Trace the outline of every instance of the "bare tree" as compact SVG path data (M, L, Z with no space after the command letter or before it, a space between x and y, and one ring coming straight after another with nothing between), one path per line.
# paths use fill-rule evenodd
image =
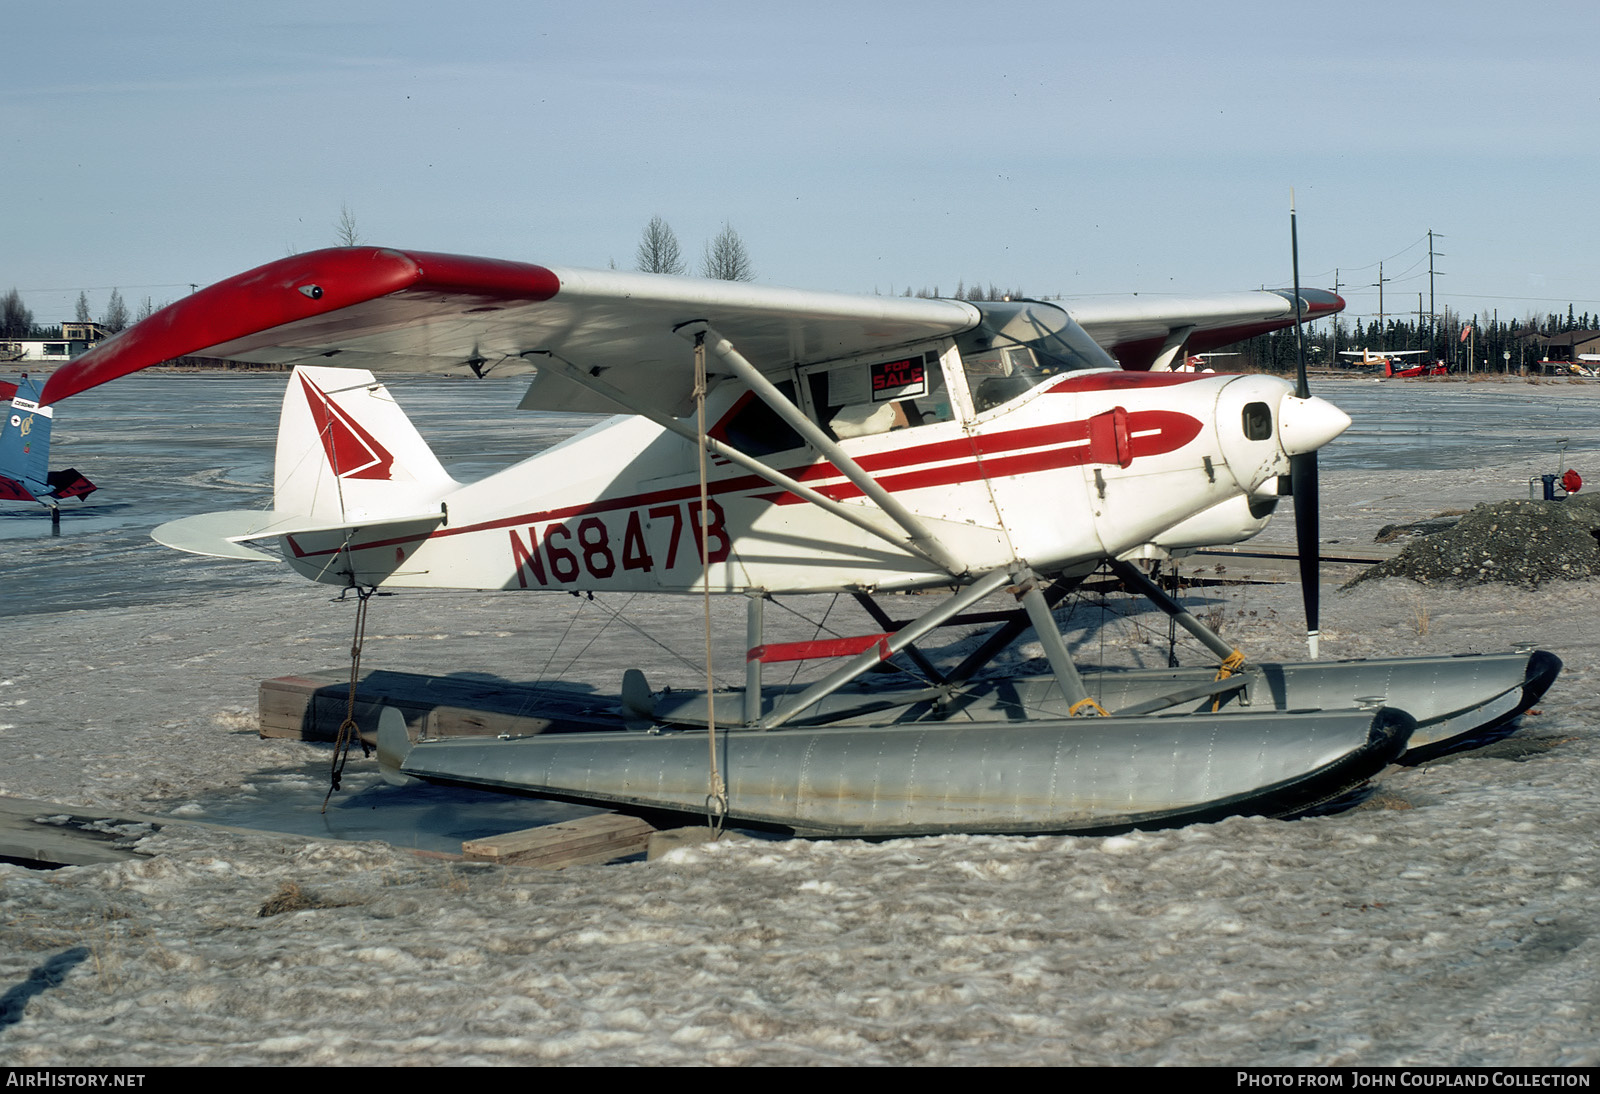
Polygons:
M140 322L152 315L156 309L154 305L151 297L147 295L142 298L142 301L135 315L134 320L135 323Z
M756 274L743 241L731 225L725 222L723 229L705 245L701 266L702 275L707 278L746 282L755 280Z
M31 336L34 324L32 312L24 305L19 292L13 287L0 301L0 337L15 338L25 338Z
M109 298L107 307L100 320L100 324L107 333L113 334L121 331L129 326L130 313L118 289L114 287Z
M644 232L636 252L636 268L642 272L678 275L686 271L678 240L669 226L660 215L652 217Z
M354 215L347 204L342 204L340 216L335 225L335 240L337 245L347 247L360 245L363 241L360 235Z
M87 323L92 321L92 316L85 291L80 291L75 310L75 321L81 323Z

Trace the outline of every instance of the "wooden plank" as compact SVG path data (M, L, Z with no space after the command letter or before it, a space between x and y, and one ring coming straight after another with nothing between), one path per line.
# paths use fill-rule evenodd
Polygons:
M108 812L0 795L0 857L30 864L53 866L102 864L146 857L129 846L140 837L158 832L163 820L123 811Z
M124 810L108 811L0 795L0 859L47 867L108 863L149 857L129 846L138 839L156 832L173 820ZM602 863L646 851L656 830L643 820L614 813L601 813L594 816L462 843L463 856L469 860L550 868ZM290 839L312 838L185 819L181 823L225 832ZM458 857L398 847L423 857Z
M533 685L378 670L365 674L358 683L354 715L360 735L371 744L376 738L377 722L382 706L395 707L404 717L412 738L462 736L522 736L548 732L623 729L622 714L618 701L575 688L558 685ZM348 671L326 670L262 681L259 691L259 732L262 737L333 741L348 712Z
M469 861L501 863L555 869L573 865L601 863L645 851L655 828L641 819L613 813L605 813L462 843L463 857Z
M154 834L170 823L247 836L323 841L330 837L298 836L266 829L246 828L185 817L153 816L122 808L111 809L62 804L0 794L0 857L49 866L82 865L150 858L150 854L129 847L142 836Z

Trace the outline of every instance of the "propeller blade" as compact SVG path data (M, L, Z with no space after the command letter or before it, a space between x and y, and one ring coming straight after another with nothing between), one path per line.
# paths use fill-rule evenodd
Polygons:
M1291 487L1295 510L1295 526L1299 570L1306 621L1309 654L1312 660L1318 659L1320 583L1319 559L1320 553L1320 533L1317 453L1313 451L1291 457Z
M1291 491L1295 507L1296 543L1310 659L1318 659L1320 588L1320 526L1316 450L1291 455ZM1293 190L1291 188L1291 241L1296 324L1297 364L1296 398L1310 399L1304 342L1298 262L1297 222Z

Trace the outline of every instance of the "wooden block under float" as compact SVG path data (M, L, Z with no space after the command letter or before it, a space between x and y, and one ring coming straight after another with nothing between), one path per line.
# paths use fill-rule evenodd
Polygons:
M358 682L354 716L360 736L370 744L376 741L379 712L388 705L404 715L411 737L494 736L525 736L548 732L622 729L622 711L616 699L567 684L524 684L462 676L439 676L378 670L364 674ZM259 736L333 742L349 710L349 671L327 670L263 680L259 692Z
M463 842L462 853L467 861L522 865L553 869L573 865L601 863L645 851L655 828L641 819L614 813L604 813L569 821Z

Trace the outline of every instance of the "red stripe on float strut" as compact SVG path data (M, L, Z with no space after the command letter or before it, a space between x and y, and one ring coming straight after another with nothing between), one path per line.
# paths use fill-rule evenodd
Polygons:
M810 641L758 645L747 651L747 662L776 663L855 655L877 646L880 661L892 656L887 644L892 633L886 632L879 634Z

